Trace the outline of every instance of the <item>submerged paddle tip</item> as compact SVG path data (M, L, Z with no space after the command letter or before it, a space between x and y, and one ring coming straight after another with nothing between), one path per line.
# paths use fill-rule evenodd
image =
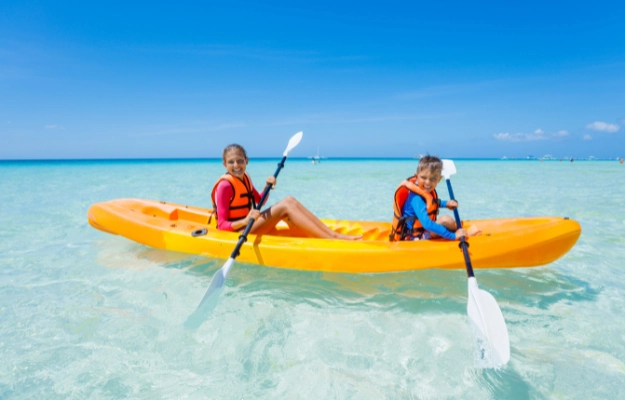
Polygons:
M468 319L476 337L478 350L478 358L482 366L491 368L504 366L510 360L510 351L509 336L506 324L501 310L494 297L489 293L483 290L479 289L476 278L472 277L468 279L469 299L467 306Z

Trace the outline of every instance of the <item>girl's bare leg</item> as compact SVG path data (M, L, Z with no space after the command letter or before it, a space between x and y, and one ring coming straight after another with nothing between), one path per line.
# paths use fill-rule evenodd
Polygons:
M298 201L294 198L289 196L261 213L260 217L254 224L250 233L259 234L267 234L274 228L279 221L284 219L289 225L294 227L299 230L305 232L308 237L323 238L331 238L347 240L355 240L361 237L355 236L340 234L331 230L324 224Z

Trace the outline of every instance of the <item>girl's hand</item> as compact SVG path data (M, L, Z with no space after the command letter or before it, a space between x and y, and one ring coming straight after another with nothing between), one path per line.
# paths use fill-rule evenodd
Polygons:
M458 207L458 204L456 200L449 200L446 205L446 209L447 208L451 210L452 210Z
M271 189L273 190L277 183L276 178L273 176L269 176L271 177L267 178L266 183L268 185L272 185Z
M252 218L256 221L259 217L260 215L260 211L256 209L252 209L248 214L245 220L245 225L247 225Z

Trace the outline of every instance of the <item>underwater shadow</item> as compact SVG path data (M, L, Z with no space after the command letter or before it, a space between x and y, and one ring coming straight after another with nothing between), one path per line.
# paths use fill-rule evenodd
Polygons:
M303 271L269 267L236 262L226 280L227 296L234 295L249 297L258 297L270 295L274 299L302 302L318 307L330 305L345 307L373 307L381 310L420 313L428 312L465 313L467 301L467 276L464 270L440 270L436 269L376 274L355 274ZM475 270L479 286L493 295L505 310L507 302L512 307L517 305L545 310L560 302L592 302L599 296L600 290L593 288L589 282L565 275L554 268L548 266L537 268ZM119 260L128 256L162 268L178 270L183 273L200 277L208 285L213 275L225 264L226 260L202 256L150 248L139 245L124 248L126 256L118 254L110 267L119 267Z

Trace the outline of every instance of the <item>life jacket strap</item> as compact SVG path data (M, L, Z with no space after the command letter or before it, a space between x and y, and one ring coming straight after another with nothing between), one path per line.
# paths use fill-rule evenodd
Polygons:
M422 227L409 229L407 223L409 222L413 222L419 219L414 216L407 217L405 216L399 216L395 215L398 220L397 228L392 228L389 237L390 241L395 241L396 234L399 234L399 241L404 241L408 238L417 237L421 237L426 230Z

